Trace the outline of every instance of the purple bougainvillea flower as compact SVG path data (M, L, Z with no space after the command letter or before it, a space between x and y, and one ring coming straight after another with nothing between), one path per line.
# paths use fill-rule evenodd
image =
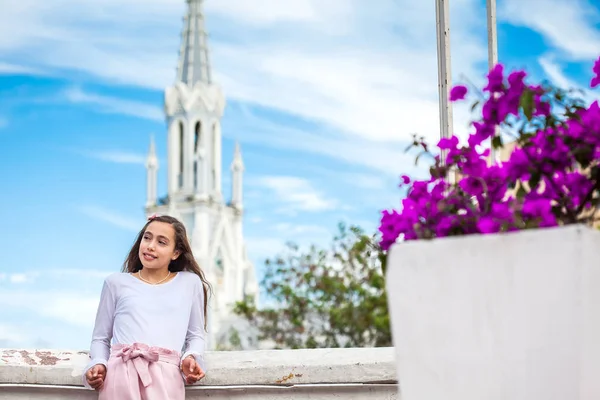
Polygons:
M593 67L593 71L594 75L591 81L590 86L593 88L599 85L600 85L600 56L595 62Z
M451 102L462 100L464 99L468 91L466 86L461 85L457 85L452 88L450 93L450 97L449 98Z
M600 200L600 103L596 101L587 106L570 103L563 93L545 85L528 85L525 81L527 74L523 71L514 71L505 78L503 65L498 64L488 74L488 81L484 89L486 98L481 109L481 116L472 123L472 130L464 146L456 135L440 139L437 144L438 154L430 154L426 143L419 143L431 157L430 176L422 180L414 180L402 174L400 186L408 189L400 210L383 211L380 225L381 247L386 252L395 242L469 234L491 234L522 229L549 227L579 222L584 214L593 216ZM496 133L509 134L518 139L508 155L500 163L490 159L489 141ZM455 101L465 98L468 88L459 85L451 89L450 100ZM592 87L600 86L600 57L593 65Z

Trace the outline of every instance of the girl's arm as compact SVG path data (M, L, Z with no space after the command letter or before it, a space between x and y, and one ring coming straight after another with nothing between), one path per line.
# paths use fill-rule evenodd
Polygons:
M93 331L90 352L90 361L86 367L83 374L84 385L91 389L85 377L86 372L95 365L100 364L107 366L108 361L110 354L110 344L112 336L116 301L107 278L104 283L96 316L95 326Z
M192 305L188 328L184 347L185 351L182 356L181 361L190 355L194 357L201 369L206 373L206 367L204 359L205 343L205 333L204 302L204 294L201 280L197 278L192 298Z

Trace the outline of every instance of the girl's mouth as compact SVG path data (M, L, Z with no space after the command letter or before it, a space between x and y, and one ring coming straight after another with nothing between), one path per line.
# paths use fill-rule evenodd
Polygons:
M157 258L157 257L152 255L148 253L143 253L143 256L145 260L150 261L151 261Z

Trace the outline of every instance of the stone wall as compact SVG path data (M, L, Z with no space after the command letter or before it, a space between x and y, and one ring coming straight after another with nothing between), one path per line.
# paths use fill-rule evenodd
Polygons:
M399 399L393 348L353 348L347 349L273 350L230 352L207 352L208 376L199 384L187 387L187 399L197 399L209 396L215 399L339 399ZM47 400L70 399L97 399L96 392L83 388L81 373L89 358L87 352L47 350L0 349L0 400L17 399L43 399Z

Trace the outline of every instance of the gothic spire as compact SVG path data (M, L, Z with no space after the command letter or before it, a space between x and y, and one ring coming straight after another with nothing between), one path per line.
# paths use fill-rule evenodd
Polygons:
M244 168L239 143L235 142L234 157L231 165L232 177L232 194L231 205L241 211L243 207L242 203L243 199L243 178L242 176Z
M147 168L153 167L157 167L158 165L158 159L157 159L155 146L154 135L151 135L150 140L149 152L148 153L146 162L147 166Z
M207 84L211 84L211 72L207 40L207 36L203 11L203 0L186 0L188 5L188 10L184 19L184 23L177 75L177 79L191 87L200 81Z
M234 158L232 164L232 170L240 170L244 168L241 153L239 142L235 141L234 154Z
M158 160L156 155L154 139L153 134L150 139L150 146L149 151L146 162L147 180L147 200L146 207L152 207L156 205L157 197L157 182Z

